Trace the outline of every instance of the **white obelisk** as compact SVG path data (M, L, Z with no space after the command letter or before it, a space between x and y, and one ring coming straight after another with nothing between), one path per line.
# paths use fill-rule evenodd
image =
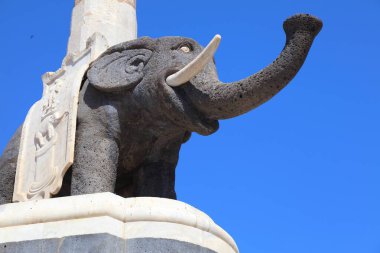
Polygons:
M137 39L136 0L76 0L72 15L71 34L69 39L67 55L63 61L61 69L55 72L48 72L43 77L44 92L42 98L32 106L24 123L18 160L13 201L18 202L46 198L58 193L61 188L63 177L74 161L75 136L79 90L85 73L91 63L102 53L110 47L122 42Z
M86 49L87 40L96 33L101 33L107 41L109 47L125 41L132 40L137 38L136 3L136 0L75 0L75 6L72 14L71 29L71 33L68 45L68 54L77 54Z

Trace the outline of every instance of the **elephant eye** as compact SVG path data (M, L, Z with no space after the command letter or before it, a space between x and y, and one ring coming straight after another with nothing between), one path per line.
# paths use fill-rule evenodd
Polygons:
M194 50L193 49L193 48L191 44L188 43L184 43L180 45L176 48L178 49L185 53L189 53Z
M179 49L182 51L186 53L188 53L192 50L187 46L183 46Z

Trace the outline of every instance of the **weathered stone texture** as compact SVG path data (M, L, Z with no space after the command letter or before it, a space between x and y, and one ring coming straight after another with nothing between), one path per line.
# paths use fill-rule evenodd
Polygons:
M200 253L216 253L216 252L200 246L185 242L167 239L147 238L125 240L108 234L98 234L94 235L88 235L74 236L58 239L52 239L29 241L0 244L0 253L104 253L108 252L117 253Z

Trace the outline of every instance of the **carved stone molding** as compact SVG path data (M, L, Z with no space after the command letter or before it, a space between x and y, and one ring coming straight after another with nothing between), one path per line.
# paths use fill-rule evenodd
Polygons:
M111 193L94 194L41 200L20 203L8 204L0 206L0 243L17 243L46 240L57 238L65 239L76 238L85 235L111 235L129 242L135 239L153 238L165 240L170 240L199 246L207 251L202 252L239 253L238 249L232 237L220 227L206 214L187 204L179 201L160 198L123 198ZM167 252L200 252L194 251L168 250Z

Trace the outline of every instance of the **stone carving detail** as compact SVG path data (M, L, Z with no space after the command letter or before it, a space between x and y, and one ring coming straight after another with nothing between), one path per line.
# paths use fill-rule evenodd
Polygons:
M44 191L44 188L47 188L54 183L58 169L51 157L54 157L56 149L55 146L59 137L57 131L59 125L65 119L69 115L69 111L60 112L59 109L61 104L58 97L61 91L64 80L58 79L51 83L46 84L45 89L45 95L42 100L42 113L40 126L35 135L35 142L36 152L35 156L36 168L34 180L28 191L28 198L33 199L37 195L43 195L44 198L50 197L49 192Z
M64 174L73 163L78 102L79 91L83 77L90 64L94 60L109 47L124 41L135 39L137 35L137 28L135 0L76 0L72 15L72 24L67 55L63 61L62 68L55 73L49 72L43 76L44 89L43 98L32 106L23 125L21 138L13 196L13 201L24 201L32 199L48 198L60 190ZM0 194L0 204L2 198Z
M23 201L35 199L49 198L52 194L56 194L60 190L64 174L72 164L74 159L74 152L78 96L79 91L83 76L89 65L98 55L108 47L106 39L100 34L96 33L87 42L88 48L78 55L70 54L65 58L61 69L54 73L48 72L43 76L44 90L42 99L35 104L30 110L23 127L17 169L13 201Z
M57 98L61 89L63 81L59 79L54 82L54 83L46 85L46 95L43 99L42 112L40 130L36 132L35 138L35 142L38 156L41 156L48 151L54 144L56 140L56 131L55 129L61 121L65 115L69 115L67 111L63 113L57 111L57 107L59 107L60 102Z

